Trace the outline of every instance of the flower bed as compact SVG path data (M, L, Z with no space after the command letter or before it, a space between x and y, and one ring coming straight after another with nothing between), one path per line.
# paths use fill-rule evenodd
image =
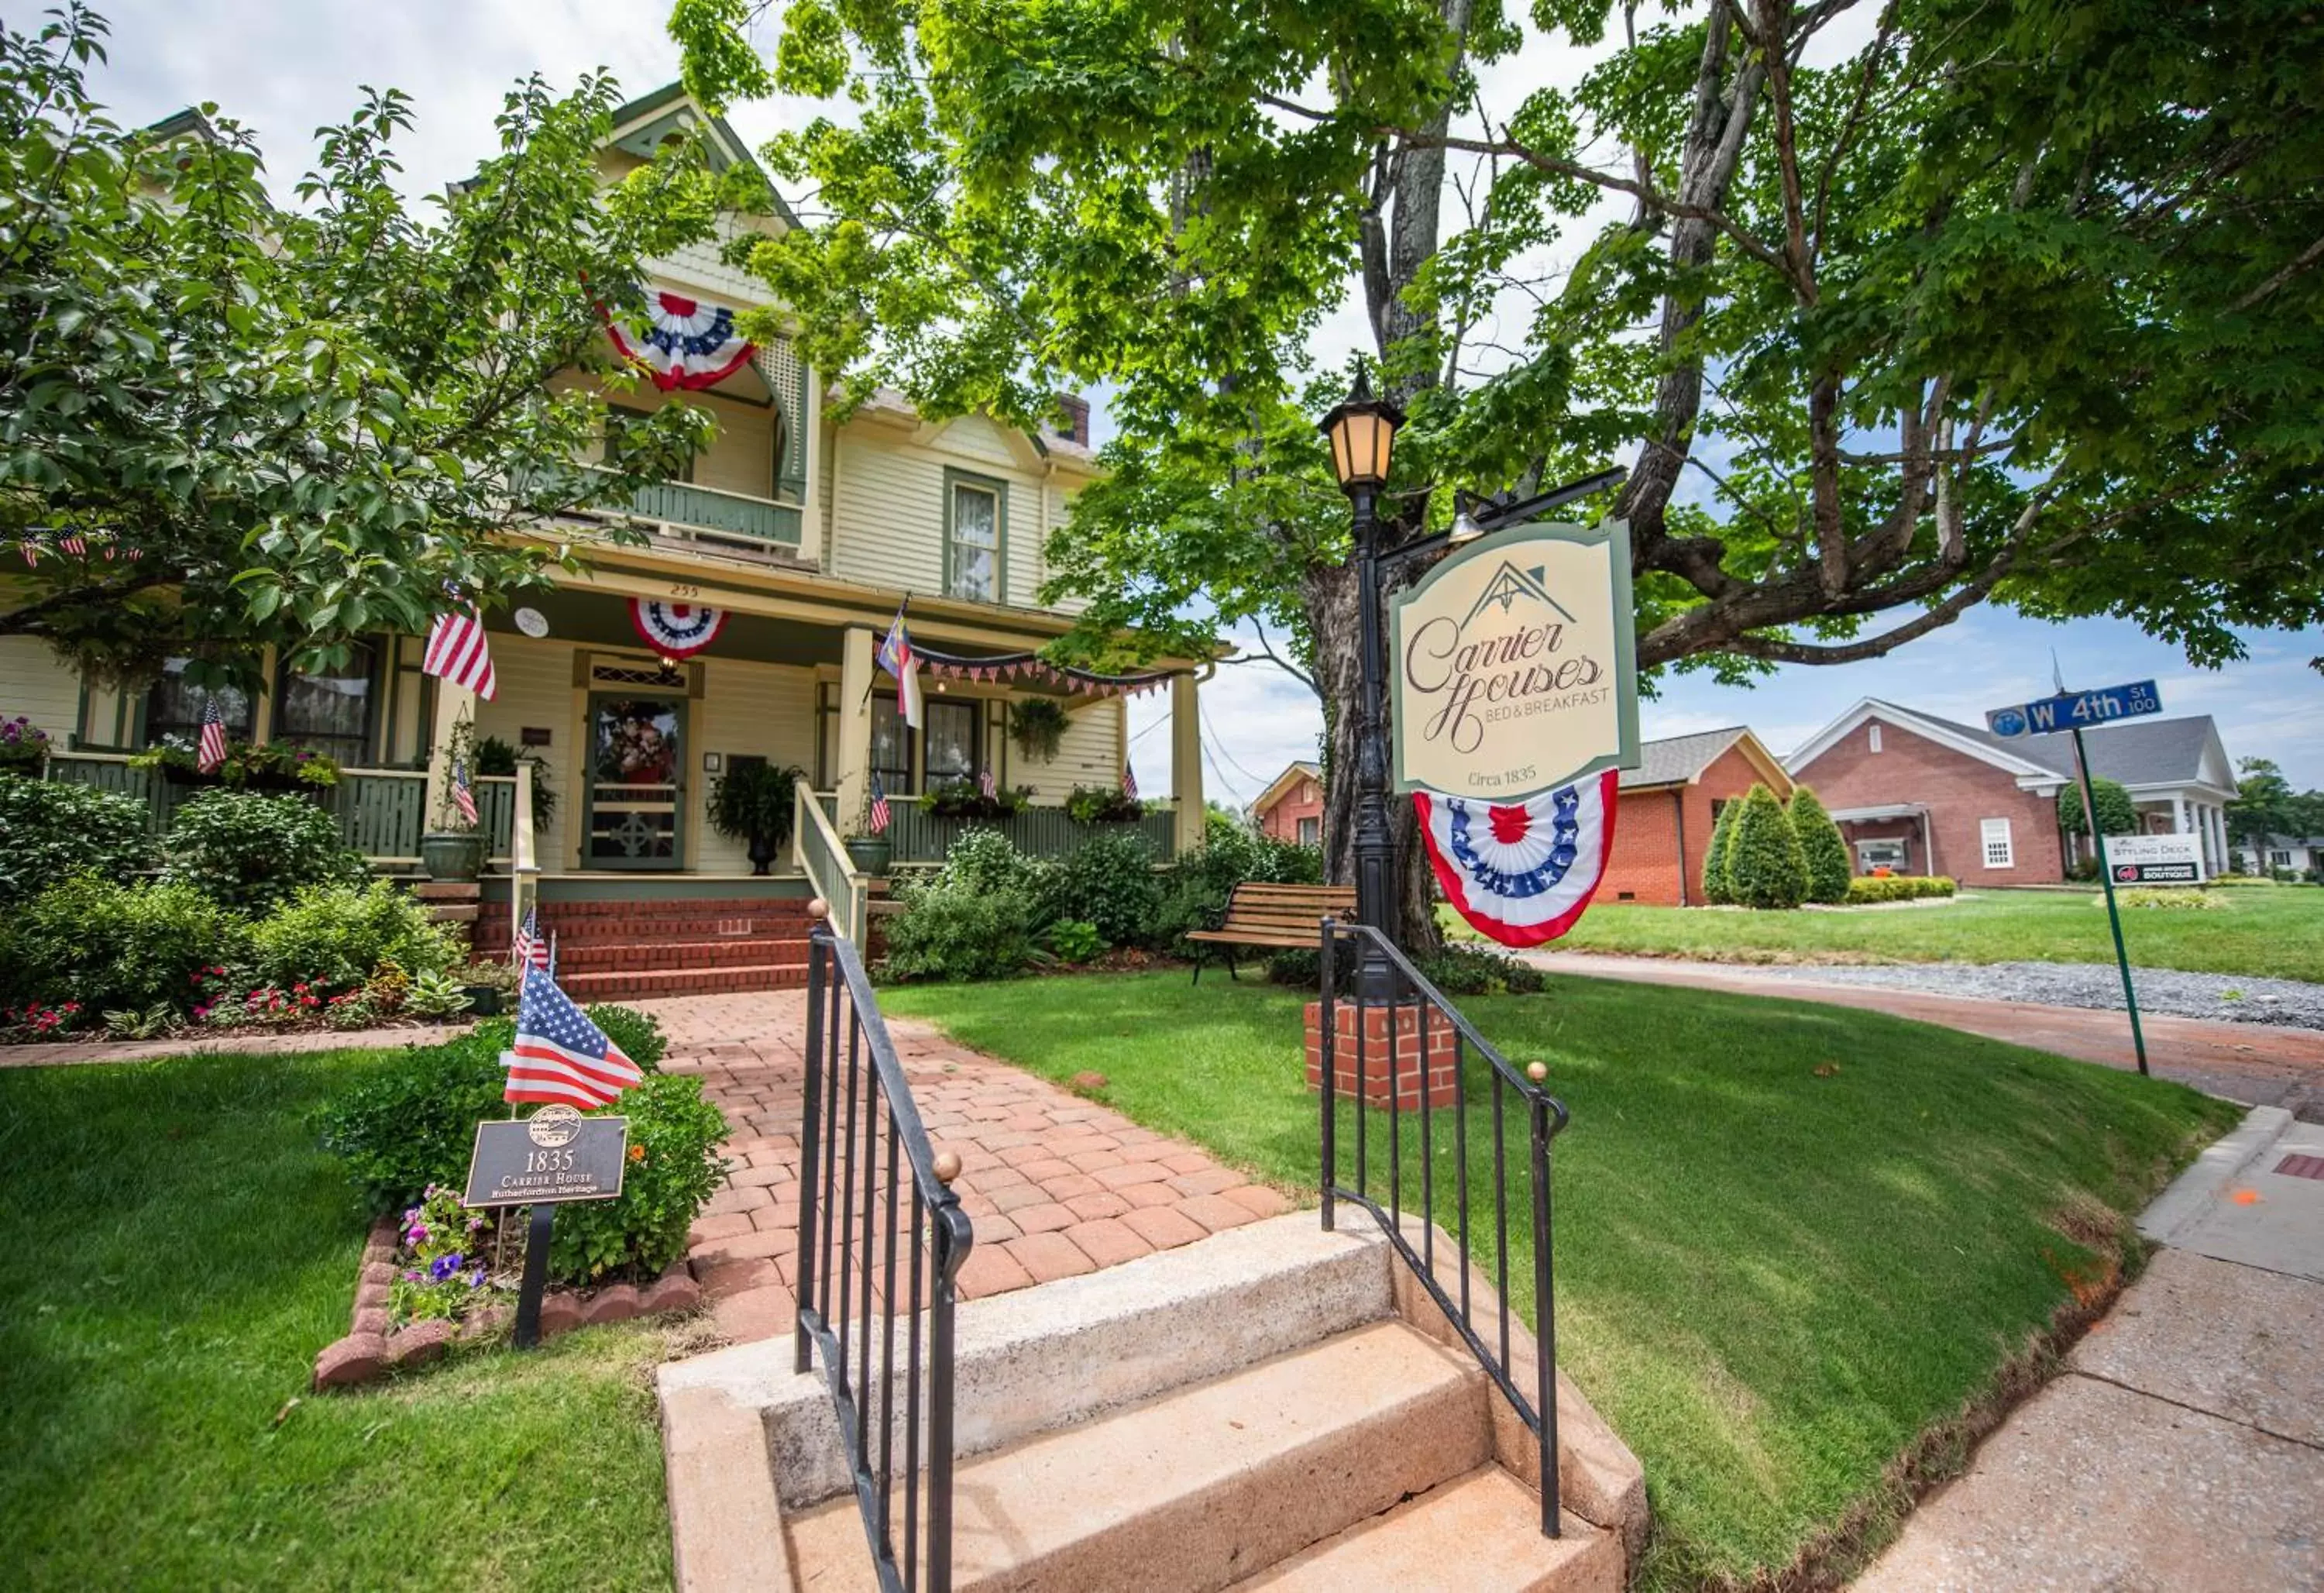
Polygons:
M414 1239L412 1227L434 1202L454 1199L451 1191L431 1188L421 1207L375 1220L364 1253L348 1333L327 1347L316 1357L312 1385L318 1391L354 1386L438 1360L454 1348L497 1341L513 1327L516 1285L522 1268L523 1226L514 1223L512 1246L493 1263L482 1259L497 1236L490 1217L461 1215L450 1249L440 1226ZM543 1296L540 1327L544 1338L576 1327L693 1311L701 1303L700 1290L681 1259L648 1285L619 1283L591 1289L553 1289Z

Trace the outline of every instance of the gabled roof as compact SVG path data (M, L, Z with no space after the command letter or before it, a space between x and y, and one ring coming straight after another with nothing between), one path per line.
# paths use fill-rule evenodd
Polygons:
M1744 756L1784 796L1792 785L1787 771L1747 727L1738 726L1640 743L1640 766L1621 771L1618 787L1622 791L1645 790L1692 783L1731 747L1739 746Z
M1294 761L1267 786L1252 802L1249 810L1254 816L1267 812L1288 792L1297 781L1303 778L1320 781L1322 777L1320 766L1313 762Z
M787 227L798 227L798 218L757 161L749 145L724 116L705 112L678 82L673 82L617 107L612 114L613 131L612 146L650 162L667 138L696 122L706 127L711 169L721 172L738 165L755 172L764 184L776 212Z
M2132 720L2084 732L2094 776L2114 780L2128 788L2200 784L2232 792L2236 789L2214 720L2206 715L2172 718ZM1795 774L1851 732L1876 718L1912 731L2019 777L2021 785L2053 785L2076 778L2071 738L2058 735L2002 738L1979 727L1954 721L1879 699L1864 699L1784 759L1786 767ZM2225 783L2206 773L2206 761L2214 762Z

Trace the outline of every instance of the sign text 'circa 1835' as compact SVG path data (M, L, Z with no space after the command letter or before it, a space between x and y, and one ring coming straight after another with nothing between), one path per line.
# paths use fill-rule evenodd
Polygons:
M1637 736L1629 544L1627 525L1611 520L1592 527L1544 523L1501 531L1447 556L1397 601L1393 615L1394 751L1397 789L1517 803L1596 772L1636 764Z
M543 1205L569 1201L615 1199L621 1194L626 1161L626 1118L584 1116L571 1106L549 1104L524 1120L489 1120L479 1123L464 1200L470 1208Z

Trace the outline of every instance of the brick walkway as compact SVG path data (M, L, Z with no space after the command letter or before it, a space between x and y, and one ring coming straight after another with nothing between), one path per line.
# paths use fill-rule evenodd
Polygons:
M988 1295L1114 1264L1290 1209L1285 1196L1218 1163L1204 1151L1138 1126L1119 1114L954 1043L927 1025L890 1018L888 1024L936 1150L957 1153L964 1169L954 1186L975 1228L975 1246L959 1280L964 1298ZM806 1002L802 993L783 992L636 1003L659 1017L672 1042L663 1070L699 1074L733 1127L725 1153L735 1167L693 1230L689 1261L725 1334L738 1341L788 1333L793 1328L797 1195Z
M342 1032L325 1030L222 1035L198 1030L167 1039L142 1042L83 1041L0 1046L0 1068L33 1067L145 1061L175 1056L202 1054L277 1054L356 1049L394 1049L408 1045L438 1043L466 1033L473 1024L466 1022L449 1024L399 1026Z

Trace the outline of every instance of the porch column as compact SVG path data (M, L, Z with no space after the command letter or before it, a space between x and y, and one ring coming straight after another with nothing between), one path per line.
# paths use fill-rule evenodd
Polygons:
M835 789L838 806L837 825L843 836L858 833L863 811L868 805L872 724L871 693L874 683L874 633L868 627L850 626L844 633Z
M2173 834L2191 834L2189 805L2184 794L2172 797Z
M2212 873L2226 872L2228 860L2223 806L2214 803L2208 810L2214 862Z
M1176 854L1183 857L1201 847L1204 835L1205 804L1202 777L1197 679L1190 671L1172 677L1172 788L1176 805L1174 830Z
M429 743L430 748L422 824L423 829L432 829L450 783L451 771L448 752L454 728L462 718L475 720L476 698L474 689L445 679L435 680L436 692L434 718Z

